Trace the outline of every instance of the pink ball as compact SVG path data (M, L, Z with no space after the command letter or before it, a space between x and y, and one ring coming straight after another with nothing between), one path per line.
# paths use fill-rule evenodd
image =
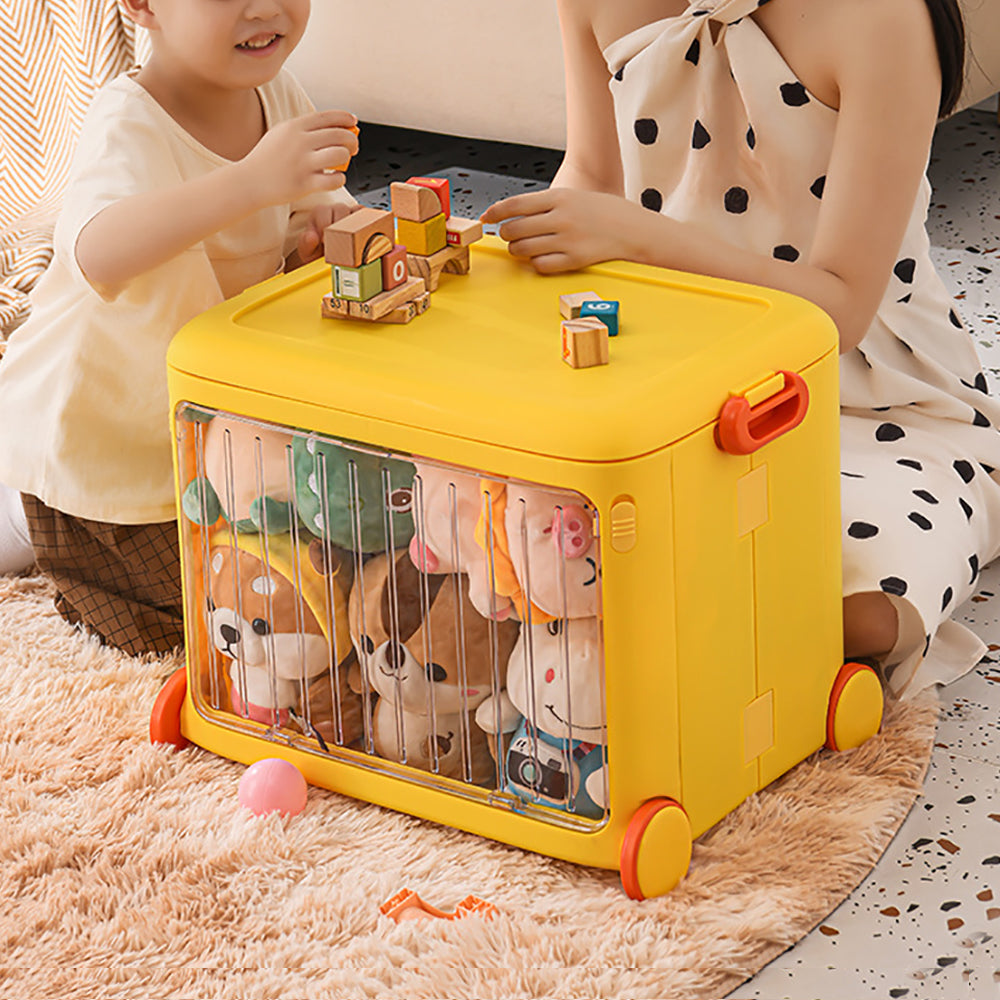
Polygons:
M297 815L305 806L307 799L307 785L302 773L292 764L280 758L266 758L255 763L246 770L239 783L238 797L240 804L256 815L265 815L272 812L279 812L285 815Z

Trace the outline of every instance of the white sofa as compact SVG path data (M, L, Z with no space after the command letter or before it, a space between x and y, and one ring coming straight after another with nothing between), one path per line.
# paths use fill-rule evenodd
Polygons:
M315 0L309 31L289 64L319 105L348 108L367 121L464 136L517 142L553 148L564 148L565 114L562 61L555 0ZM963 0L971 52L962 108L976 103L1000 90L1000 0Z

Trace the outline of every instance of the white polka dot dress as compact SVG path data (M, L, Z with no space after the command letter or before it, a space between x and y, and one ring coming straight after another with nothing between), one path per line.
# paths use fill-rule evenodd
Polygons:
M948 618L974 590L980 568L1000 553L1000 487L993 473L1000 465L1000 403L990 395L974 348L931 261L925 223L931 187L923 180L885 296L861 345L841 358L842 502L845 595L878 590L889 595L900 614L900 639L885 672L894 692L908 694L958 677L977 662L985 649L976 636ZM605 50L616 113L627 197L673 218L690 221L740 247L794 264L810 255L838 114L809 93L750 15L764 0L722 0L690 6L684 14L651 23L614 42ZM724 25L713 42L710 21Z

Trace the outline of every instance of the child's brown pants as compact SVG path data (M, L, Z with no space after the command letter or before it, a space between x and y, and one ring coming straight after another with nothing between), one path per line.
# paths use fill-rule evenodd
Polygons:
M30 494L21 495L37 563L57 586L56 608L65 620L75 625L82 623L103 642L133 655L149 652L164 653L183 643L182 606L177 526L175 522L137 525L121 525L77 518L48 507Z

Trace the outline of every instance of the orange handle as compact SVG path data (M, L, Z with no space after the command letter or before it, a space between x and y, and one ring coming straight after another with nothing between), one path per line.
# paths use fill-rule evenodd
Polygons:
M749 454L800 424L807 412L809 398L807 386L800 375L788 371L779 371L784 378L784 387L775 394L752 407L744 396L731 397L721 408L716 434L719 447L728 453L742 455Z

